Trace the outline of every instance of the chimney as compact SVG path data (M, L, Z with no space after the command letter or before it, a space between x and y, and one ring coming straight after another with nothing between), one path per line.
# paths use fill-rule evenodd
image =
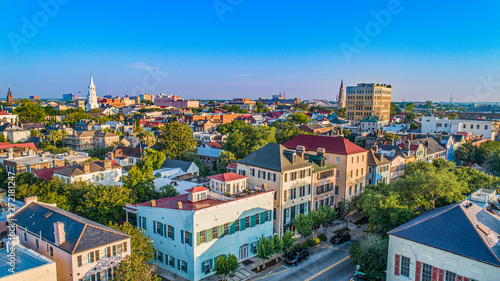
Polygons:
M110 159L106 159L108 160L104 160L104 166L105 170L110 170L112 168L112 164Z
M114 153L112 152L108 152L107 155L107 159L109 159L113 160L114 158Z
M34 196L30 197L26 197L24 200L26 206L30 204L30 203L37 202L38 202L37 197L38 196Z
M373 151L377 153L378 151L378 145L376 144L371 147Z
M156 207L156 203L155 199L152 199L150 202L151 207Z
M303 146L298 145L296 148L297 152L297 155L302 158L304 157L304 155L305 147Z
M84 174L85 173L89 173L90 171L90 163L88 162L87 162L83 163Z
M390 141L390 145L393 146L395 145L395 143L394 139L391 139Z
M325 149L323 148L317 148L317 155L320 156L324 156L325 153Z
M405 142L405 148L409 150L410 150L410 142L411 141L407 140Z
M60 245L64 243L65 241L65 236L66 234L64 228L64 223L60 222L54 222L54 229L55 243L56 245Z
M378 154L379 161L383 161L383 154L381 153Z
M182 202L181 201L177 201L177 208L179 209L183 209Z

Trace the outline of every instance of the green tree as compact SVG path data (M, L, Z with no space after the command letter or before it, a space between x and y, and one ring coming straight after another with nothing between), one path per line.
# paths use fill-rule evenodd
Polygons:
M409 129L413 131L417 131L419 128L419 126L415 123L411 123L409 127Z
M289 114L288 119L289 120L294 123L297 124L301 125L304 124L309 124L310 122L310 118L305 114L301 112L297 113L295 113Z
M452 113L447 115L448 119L458 119L459 117L460 116L456 113Z
M256 257L260 258L262 261L262 269L265 269L265 261L270 259L270 258L274 253L273 239L271 237L267 238L262 235L262 237L258 238L257 247Z
M233 153L229 151L222 151L219 156L216 162L216 172L219 173L225 173L226 171L226 167L231 164L235 162L237 160L234 154L235 153Z
M159 197L162 198L172 197L175 196L179 195L179 193L175 188L173 185L169 184L160 188L161 192Z
M476 154L476 162L481 165L482 164L493 154L500 152L500 142L496 141L488 140L480 145Z
M323 206L318 209L318 214L319 222L322 226L324 230L324 234L326 235L329 224L333 223L337 218L337 213L335 209L329 206Z
M456 159L460 160L461 162L467 166L471 166L472 164L476 162L476 157L478 149L477 147L473 145L470 141L468 141L459 147L454 151L454 155Z
M488 169L493 175L500 176L500 152L498 152L493 154L488 158L488 162L487 160L489 166ZM498 189L497 190L498 192Z
M208 174L207 168L201 161L193 152L189 152L185 151L181 153L179 159L183 161L193 162L198 166L199 170L199 175L202 176L207 176Z
M453 170L454 173L458 178L466 183L468 189L467 194L473 193L481 188L486 188L496 190L500 193L500 178L498 177L492 176L484 172L479 171L476 169L469 167L459 167Z
M405 119L405 123L407 123L411 121L416 118L416 114L410 111L407 111L406 114Z
M122 178L123 186L132 191L130 195L132 203L137 203L149 201L152 199L157 199L158 195L155 191L154 179L152 167L148 167L144 170L141 170L137 165L133 165L130 169L127 176Z
M7 141L6 137L2 134L0 134L0 142L7 142Z
M216 274L219 278L219 280L227 280L230 273L233 273L240 267L238 259L235 255L231 254L225 255L225 254L217 257L214 263L214 265L213 269L216 273Z
M106 185L83 182L75 183L73 188L69 189L69 193L76 193L73 197L76 202L78 202L78 205L72 205L72 212L85 217L102 224L106 224L110 222L114 222L123 219L123 208L126 203L130 203L130 190L124 187L117 185Z
M305 239L305 237L311 234L313 230L314 224L310 216L307 216L303 214L299 214L299 215L294 217L292 220L292 224L293 226L300 235Z
M20 123L26 123L43 122L45 119L46 113L45 115L45 110L41 107L39 103L35 103L28 99L23 99L17 104L19 105L12 110L14 114L18 115Z
M122 260L119 265L116 269L114 280L119 281L135 281L139 280L144 281L161 281L161 278L157 276L154 272L156 269L156 265L148 263L148 261L142 257L134 255L129 255Z
M277 235L275 235L272 237L273 253L279 255L283 252L284 248L284 244L283 240Z
M380 236L372 234L368 234L367 237L358 242L352 243L349 247L349 252L351 259L352 266L360 265L360 271L365 273L365 278L369 280L381 280L385 279L385 273L387 266L388 240Z
M414 109L415 108L415 104L412 102L408 104L405 109L410 112L412 112Z
M355 205L353 201L351 200L346 200L344 197L339 203L339 217L340 219L345 221L345 229L348 229L348 218L351 213L355 210Z
M285 255L287 255L289 250L293 247L293 245L296 240L296 239L294 236L292 231L288 230L282 235L283 246L285 251Z
M342 108L337 111L337 116L341 118L345 118L346 116L346 108Z
M51 131L48 136L49 140L53 142L54 146L56 146L56 141L58 141L60 136L58 133L58 131Z
M276 121L271 124L270 127L274 127L275 129L275 138L277 142L278 143L282 144L293 138L298 135L317 135L316 133L312 133L306 132L300 129L297 126L294 122L290 121L286 121L282 122Z
M137 164L137 165L143 170L149 167L153 170L156 170L161 169L162 165L165 161L166 160L166 156L163 152L148 148L148 149L145 150L143 157Z
M399 139L399 136L395 135L397 134L391 133L385 133L384 135L384 139L385 141L389 141L389 142L393 140L395 144Z
M154 145L156 141L156 137L155 137L153 132L149 131L144 131L138 134L139 139L148 147L148 148Z
M231 105L231 106L229 110L234 113L239 113L241 110L239 106L235 104Z
M133 225L128 222L126 222L121 225L117 223L113 223L109 222L108 226L131 236L131 251L132 255L138 256L142 258L147 261L154 259L154 254L156 250L154 246L154 242L148 237L146 235L144 230Z
M353 137L352 132L348 129L342 129L342 133L345 139L351 140Z
M178 159L181 153L185 151L195 151L197 143L188 125L175 122L171 122L160 128L162 128L156 147L156 149L163 152L169 158L174 159Z
M33 137L41 137L42 135L42 133L41 132L37 130L31 129L30 132L30 136Z
M254 126L249 124L245 124L241 129L237 129L229 133L225 143L223 145L223 149L231 152L239 159L243 158L249 154L257 150L263 146L269 143L275 143L275 130L273 127L263 126Z

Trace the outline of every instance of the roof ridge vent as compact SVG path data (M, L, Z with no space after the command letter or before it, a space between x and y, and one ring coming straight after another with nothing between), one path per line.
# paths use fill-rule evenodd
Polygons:
M489 235L490 233L490 229L481 223L479 223L476 225L484 234Z

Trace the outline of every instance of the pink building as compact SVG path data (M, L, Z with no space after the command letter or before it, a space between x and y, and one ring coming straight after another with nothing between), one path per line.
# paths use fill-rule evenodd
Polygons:
M199 101L193 100L195 101L186 100L182 99L175 95L168 95L167 97L163 97L155 98L154 103L155 105L163 107L169 107L169 106L177 108L195 108L199 107Z

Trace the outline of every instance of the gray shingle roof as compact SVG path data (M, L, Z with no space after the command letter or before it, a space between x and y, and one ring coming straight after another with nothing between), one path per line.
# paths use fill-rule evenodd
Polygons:
M167 159L163 162L162 167L163 168L181 168L184 172L188 172L187 171L193 162L184 161L180 160L171 159Z
M279 144L275 143L270 143L256 151L236 162L240 163L272 170L279 171L284 171L308 167L312 167L314 165L297 156L293 157L294 151L292 150L288 150L283 146ZM295 163L292 163L293 158L295 158Z
M474 204L467 208L464 205L472 202L465 200L462 202L431 210L408 222L388 232L388 234L399 237L466 257L498 266L500 266L500 246L497 238L500 233L500 219ZM490 235L486 234L477 227L478 223L490 230Z
M77 253L112 243L129 238L130 236L108 227L53 206L42 203L35 202L28 205L16 212L12 219L17 219L16 224L24 228L37 235L41 233L42 238L55 244L54 229L54 222L62 222L66 233L65 240L59 247L63 250L69 253ZM46 216L50 213L50 216Z
M441 145L438 141L431 137L425 137L427 138L417 139L420 143L421 143L427 147L427 154L433 154L444 151L447 149Z
M91 161L93 162L88 162L86 163L68 166L65 167L54 171L54 174L59 174L65 176L73 176L86 174L84 171L84 166L85 164L89 164L89 173L92 173L100 171L105 171L104 161ZM117 169L121 168L121 166L116 164L116 162L112 162L111 167L111 169Z

